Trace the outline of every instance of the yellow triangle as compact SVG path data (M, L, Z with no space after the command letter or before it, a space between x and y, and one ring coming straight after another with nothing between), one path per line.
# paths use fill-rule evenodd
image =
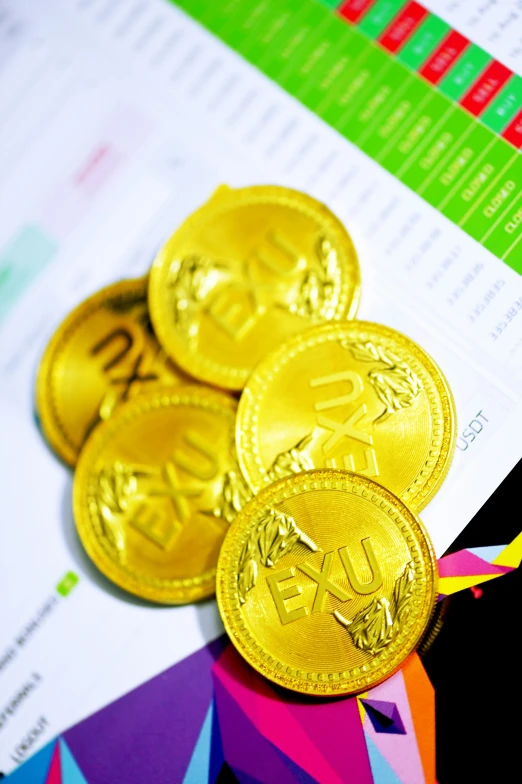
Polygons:
M362 699L366 699L368 696L369 692L365 692L358 695L357 696L357 703L361 720L361 723L364 724L364 720L366 715L366 713L365 709L363 705L360 701Z
M518 568L522 560L522 532L492 561L495 565Z
M452 594L465 589L503 575L499 574L488 574L486 575L478 575L455 577L447 577L439 578L438 591L442 594L447 595Z

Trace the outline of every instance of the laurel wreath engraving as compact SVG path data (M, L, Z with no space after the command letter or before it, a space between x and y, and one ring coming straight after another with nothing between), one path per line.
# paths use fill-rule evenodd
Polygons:
M329 240L322 236L318 240L315 247L315 255L319 265L306 269L300 282L297 291L288 308L290 312L305 318L328 318L332 303L332 299L335 293L339 267L337 252Z
M343 340L340 346L350 351L356 360L368 362L376 362L384 366L369 371L368 376L370 382L374 388L378 397L384 405L384 411L376 418L375 422L384 421L393 413L411 406L423 387L421 381L408 364L390 352L370 341L366 342Z
M312 461L304 452L312 440L312 433L302 439L293 447L277 455L267 473L268 479L272 482L290 475L313 469L314 465Z
M98 493L97 502L103 528L108 540L114 549L121 563L125 563L126 549L126 540L123 522L125 515L128 511L131 500L135 498L137 493L137 477L131 468L117 461L110 467L103 468L98 479Z
M232 523L238 513L242 508L252 497L252 492L245 481L238 464L235 443L235 437L233 437L230 446L230 457L232 461L233 467L224 473L220 488L215 505L212 511L213 516L224 519L228 524Z
M355 646L364 652L374 655L381 653L397 636L403 622L409 613L415 582L414 563L409 561L402 575L396 580L392 602L385 598L374 598L370 604L356 615L351 621L344 618L338 611L334 611L334 616L347 630Z
M240 604L243 604L246 600L248 592L255 586L258 574L259 564L272 568L280 559L284 555L291 552L298 543L304 544L313 552L317 552L319 548L315 544L297 525L293 517L271 509L258 523L251 533L241 553L237 578Z
M223 273L227 270L226 265L196 254L192 254L179 259L175 259L170 266L167 282L169 288L174 320L176 327L192 348L196 346L199 334L200 322L199 318L201 310L209 293L223 277Z

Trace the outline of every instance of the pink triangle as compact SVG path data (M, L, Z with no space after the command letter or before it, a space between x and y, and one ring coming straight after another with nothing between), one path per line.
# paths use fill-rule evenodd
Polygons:
M316 701L290 701L288 705L289 711L319 749L328 759L344 782L356 782L356 784L374 784L358 705L355 696L335 699Z
M438 561L438 569L440 577L475 576L490 574L503 574L510 570L507 568L491 564L467 550L462 550L455 553L445 556Z
M398 734L376 733L369 718L365 716L364 725L364 731L371 739L379 751L389 764L403 784L419 784L425 781L422 763L417 743L409 702L402 672L400 670L382 684L372 689L368 694L368 700L381 700L395 703L397 707L403 723L406 735Z
M289 712L286 698L282 691L278 694L269 686L268 682L247 665L231 644L213 666L213 674L241 707L244 713L258 729L261 734L310 775L325 784L342 784L342 780L316 747L311 739Z
M62 784L61 770L60 759L60 747L58 742L57 742L54 750L53 755L47 776L45 784Z

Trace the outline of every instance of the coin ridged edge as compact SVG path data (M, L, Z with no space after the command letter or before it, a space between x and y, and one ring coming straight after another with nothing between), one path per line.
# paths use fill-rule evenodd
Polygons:
M228 531L221 549L217 567L216 596L221 617L227 633L236 648L252 667L278 685L309 696L326 697L356 694L385 681L395 673L420 642L431 618L437 597L438 571L434 549L426 529L421 520L403 501L374 480L339 469L315 469L281 479L266 487L242 509ZM407 639L394 656L392 665L381 666L385 673L380 673L378 668L372 668L371 673L343 680L326 679L314 680L297 678L285 671L284 665L278 668L275 658L266 652L265 658L275 661L275 667L253 652L260 647L242 619L240 609L230 607L229 585L230 573L234 573L244 540L236 535L236 531L244 525L243 521L250 515L254 520L257 511L265 508L267 504L276 505L296 494L295 485L301 485L301 491L319 489L315 484L328 489L344 491L349 483L352 487L364 485L371 492L376 487L381 498L396 510L396 517L400 515L406 519L413 530L419 549L423 552L429 586L421 608L424 612L425 620L423 629L416 634L411 634L415 619L406 621L405 627L411 629ZM254 641L253 647L247 643L249 638ZM230 618L233 611L235 616L235 623Z
M207 405L197 406L221 413L227 411L232 416L231 434L238 403L226 393L196 385L181 385L139 395L118 407L118 414L96 426L84 445L75 471L73 487L73 511L76 530L88 555L100 571L109 579L121 588L144 599L164 604L185 604L210 598L215 594L216 565L204 574L193 578L174 580L142 576L136 579L134 570L115 564L105 546L105 537L97 533L88 509L91 467L110 435L123 423L135 419L137 415L155 408L169 407L172 402L189 405L205 401Z
M263 478L266 474L261 458L253 424L258 418L260 405L266 386L282 366L299 353L329 340L333 342L344 336L337 334L345 330L370 331L376 332L386 339L392 340L409 351L432 379L440 404L441 421L436 421L433 389L426 389L432 415L434 420L432 437L439 438L438 428L442 429L439 454L426 482L421 472L399 498L417 512L423 509L439 490L450 468L456 444L456 408L452 393L444 374L432 357L414 341L398 331L375 322L358 321L321 324L291 338L260 361L252 373L240 398L236 422L236 449L242 473L254 493L267 485ZM420 489L414 493L414 488L420 485ZM319 339L326 334L324 341Z
M190 215L159 251L151 267L149 285L149 310L156 335L174 362L191 375L210 384L233 391L241 391L252 371L235 368L215 362L201 355L195 355L179 349L183 344L169 324L169 318L162 296L161 276L163 268L174 255L171 248L187 234L197 229L202 223L207 212L221 209L229 203L241 205L252 203L277 203L292 207L317 220L319 215L335 236L343 238L342 254L348 263L349 273L341 287L334 321L355 318L360 300L361 278L357 252L350 235L338 218L326 205L307 194L287 187L275 185L260 185L234 189L222 186L215 191L207 202ZM276 190L277 199L270 195L262 198L257 194Z

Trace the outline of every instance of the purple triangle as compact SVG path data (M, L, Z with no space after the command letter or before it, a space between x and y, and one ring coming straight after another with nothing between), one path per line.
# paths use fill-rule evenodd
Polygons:
M222 637L198 651L64 733L64 737L74 757L88 781L123 781L127 784L162 784L166 781L182 781L212 699L213 691L211 668L226 644L226 638Z
M376 732L394 734L407 734L396 704L392 702L368 699L361 699L360 701L363 705L370 720Z
M248 777L262 781L278 782L276 784L296 784L296 780L280 758L273 747L259 732L243 712L239 706L220 681L216 678L214 682L216 705L225 759L241 782ZM240 774L244 774L243 779Z
M263 784L263 782L259 779L254 778L244 773L245 772L235 768L233 770L234 779L232 780L239 782L239 784ZM225 783L230 784L230 780ZM218 784L222 784L219 781Z
M317 784L315 779L311 776L296 763L275 746L272 746L284 762L287 767L292 773L296 781L300 784Z

